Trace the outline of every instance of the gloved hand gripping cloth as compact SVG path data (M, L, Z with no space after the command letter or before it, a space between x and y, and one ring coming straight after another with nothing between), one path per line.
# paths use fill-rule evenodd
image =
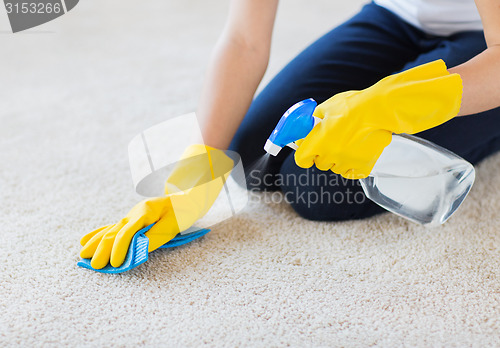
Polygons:
M164 245L176 237L179 233L188 229L199 219L206 214L215 201L231 172L234 162L223 151L203 145L192 145L187 148L166 182L165 187L166 196L144 200L132 208L125 218L121 220L116 224L102 227L84 236L81 240L82 248L80 255L84 259L92 258L90 263L92 268L101 269L110 263L112 267L119 267L124 261L130 248L131 242L137 232L150 226L148 230L143 230L145 237L149 240L148 253Z

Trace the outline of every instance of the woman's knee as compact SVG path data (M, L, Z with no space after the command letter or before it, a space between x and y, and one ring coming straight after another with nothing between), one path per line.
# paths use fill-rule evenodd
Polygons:
M302 217L309 220L320 221L338 221L367 218L385 211L384 209L377 205L367 198L358 181L346 179L330 171L326 172L320 171L314 167L308 169L304 169L297 167L291 154L284 163L281 169L280 174L282 181L280 186L284 196L284 200L291 205L294 210Z
M358 191L351 190L347 188L333 192L325 191L322 192L315 189L294 190L287 187L282 188L285 199L300 216L306 219L316 221L340 221L362 219L370 217L384 212L385 210L368 199L362 190Z

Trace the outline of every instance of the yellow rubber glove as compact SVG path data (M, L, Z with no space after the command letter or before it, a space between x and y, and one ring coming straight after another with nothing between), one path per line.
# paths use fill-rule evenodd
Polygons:
M109 263L114 267L119 267L125 259L131 241L136 232L153 223L157 223L145 234L149 240L149 247L147 251L151 252L175 237L178 233L191 227L195 222L206 214L215 201L231 171L234 163L224 152L204 145L193 145L187 148L166 182L165 187L166 196L145 200L134 206L126 216L116 224L102 227L84 236L80 241L82 246L80 257L85 258L92 258L91 266L96 269L101 269Z
M437 60L385 78L365 90L339 93L318 106L313 115L323 119L308 135L300 145L295 154L295 160L298 166L309 169L314 163L319 170L330 170L349 179L367 178L383 150L392 141L392 133L403 133L414 134L439 125L456 116L459 112L462 94L462 80L458 74L449 74L443 60Z

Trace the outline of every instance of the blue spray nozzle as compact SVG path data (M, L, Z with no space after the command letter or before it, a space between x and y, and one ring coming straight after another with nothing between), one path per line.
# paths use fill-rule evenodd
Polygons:
M278 154L283 147L289 145L298 140L305 138L315 125L315 121L312 115L318 103L314 99L310 98L295 104L286 111L269 137L264 147L265 151L274 156Z

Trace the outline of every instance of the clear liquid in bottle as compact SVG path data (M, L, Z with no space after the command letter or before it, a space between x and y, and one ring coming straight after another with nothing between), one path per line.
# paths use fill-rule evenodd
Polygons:
M439 225L443 223L451 216L464 200L473 184L475 177L474 167L468 162L446 149L417 137L406 135L394 135L391 144L384 149L369 177L361 180L361 184L368 198L372 200L389 211L420 224L431 226Z

